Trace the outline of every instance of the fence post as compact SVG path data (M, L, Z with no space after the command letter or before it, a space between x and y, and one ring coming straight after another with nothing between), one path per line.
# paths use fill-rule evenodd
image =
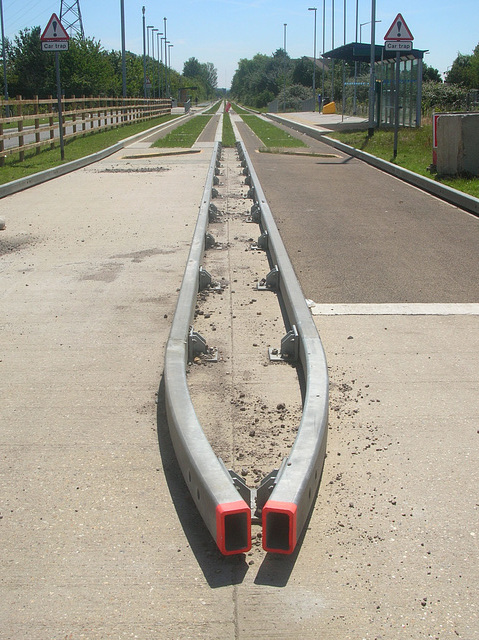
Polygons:
M40 121L39 117L34 118L35 138L35 142L38 144L41 140L40 132L38 130L40 126ZM37 94L34 98L35 102L34 107L34 115L39 116L39 99ZM35 149L36 155L40 154L41 150L39 145Z
M18 106L17 115L21 118L18 122L18 127L17 125L18 131L19 136L18 138L19 142L19 146L21 149L24 145L24 136L20 135L23 130L23 106L21 101L23 97L17 95ZM24 162L24 151L20 149L19 156L20 162Z
M73 94L72 99L73 99L72 106L73 113L72 116L73 130L73 134L76 134L77 130L76 119L77 121L77 105L75 97Z
M86 124L85 117L86 119L85 104L85 95L82 95L82 108L81 112L82 126L82 131L85 132L86 128Z
M0 167L3 167L5 164L5 157L3 154L4 149L3 130L3 122L0 122Z
M53 127L54 127L53 105L53 99L51 94L48 98L50 102L50 114L49 118L50 136L50 140L52 141L50 145L50 149L54 149L54 131Z

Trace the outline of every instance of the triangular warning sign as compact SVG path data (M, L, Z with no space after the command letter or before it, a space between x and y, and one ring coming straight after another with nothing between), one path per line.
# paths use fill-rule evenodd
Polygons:
M399 13L393 22L390 28L384 37L384 41L411 41L414 39L410 31L401 14Z
M69 37L67 33L56 14L54 13L51 17L49 22L41 37L41 41L68 41Z

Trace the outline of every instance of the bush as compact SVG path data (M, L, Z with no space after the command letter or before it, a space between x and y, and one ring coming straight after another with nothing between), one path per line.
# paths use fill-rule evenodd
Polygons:
M428 114L432 111L456 111L467 108L468 96L468 92L466 88L456 84L444 84L429 81L423 83L422 92L422 110L423 114Z
M301 111L302 101L312 97L311 89L299 84L286 86L286 91L282 90L278 96L278 100L281 107L286 101L286 111Z

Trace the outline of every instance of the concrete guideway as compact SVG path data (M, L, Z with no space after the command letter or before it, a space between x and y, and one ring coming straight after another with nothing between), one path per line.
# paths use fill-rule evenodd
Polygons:
M193 323L199 301L215 290L213 277L204 268L207 250L212 250L218 246L209 230L209 221L218 222L220 215L228 228L234 224L234 215L228 208L220 213L212 200L219 196L219 184L224 188L223 198L234 200L242 195L233 176L234 157L226 153L222 155L220 142L215 144L191 248L165 353L165 399L171 436L182 472L196 506L223 555L243 553L251 549L251 519L255 516L262 525L263 546L266 551L289 554L293 552L302 534L316 496L323 468L326 448L328 413L328 377L325 357L319 337L248 154L235 127L238 154L237 171L245 176L244 183L250 186L247 197L252 201L251 215L243 216L243 220L259 224L258 249L265 251L271 272L265 275L263 287L278 298L278 311L283 315L286 335L280 341L280 349L275 348L276 358L269 358L302 369L297 378L302 381L303 408L293 446L279 465L275 464L253 489L233 470L229 471L208 442L191 400L187 376L192 364L211 354L205 338L194 330ZM226 287L230 288L229 299L231 304L225 314L229 322L235 317L233 300L240 285L231 286L232 273L248 267L233 249L244 225L239 224L237 234L221 245L226 250L230 266L221 291ZM268 397L268 389L277 379L278 366L270 362L268 379L257 387L264 398ZM252 336L266 324L253 315L248 324ZM241 428L239 421L229 425L233 442ZM222 157L228 160L229 170L223 171L223 184L219 178ZM236 341L229 353L229 359L235 361ZM222 121L220 117L215 137L221 138ZM211 373L216 385L220 386L222 377ZM248 315L244 308L241 322L246 323ZM286 410L284 400L276 405ZM225 332L232 331L230 323Z
M331 415L328 450L320 493L304 539L293 556L263 555L259 538L245 557L224 558L217 553L183 484L165 427L164 407L153 402L163 367L163 354L207 171L206 153L125 160L121 152L99 163L3 200L0 205L7 214L7 230L0 233L2 296L2 384L0 481L2 488L0 638L48 640L55 637L209 639L292 638L342 640L383 637L389 640L430 637L477 639L477 512L478 316L341 315L315 317L328 358L331 381ZM339 173L351 192L356 179L346 162L343 166L316 166L315 216L300 208L302 233L286 223L305 186L285 179L295 169L277 157L272 177L284 206L270 203L305 293L321 305L334 293L333 304L376 302L381 278L341 285L346 251L335 256L336 283L321 265L327 256L313 219L326 209L335 220L334 233L350 221L340 218L329 191L337 188L328 171ZM431 303L441 303L447 291L459 292L466 304L478 301L465 279L473 280L468 245L475 242L473 218L432 199L435 217L405 198L402 185L396 232L406 225L406 208L424 215L432 248L423 247L436 269L435 252L455 271L457 254L465 280L448 279L443 287L430 279ZM407 261L415 277L405 280L413 288L424 279L419 247L413 247ZM440 243L458 225L464 239L449 247ZM356 237L365 243L366 215L355 220ZM314 280L328 278L327 298L312 294L325 288ZM442 206L452 213L454 224L444 226ZM337 207L350 207L343 188ZM352 242L345 247L350 254L361 246ZM144 155L146 143L135 150Z

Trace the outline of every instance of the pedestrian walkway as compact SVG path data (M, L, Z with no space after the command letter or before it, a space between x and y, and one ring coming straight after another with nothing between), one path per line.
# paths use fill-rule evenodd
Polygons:
M320 131L328 131L349 128L366 128L368 124L368 120L364 118L353 116L344 116L341 114L324 114L316 111L314 112L280 113L276 114L282 118L317 128Z

